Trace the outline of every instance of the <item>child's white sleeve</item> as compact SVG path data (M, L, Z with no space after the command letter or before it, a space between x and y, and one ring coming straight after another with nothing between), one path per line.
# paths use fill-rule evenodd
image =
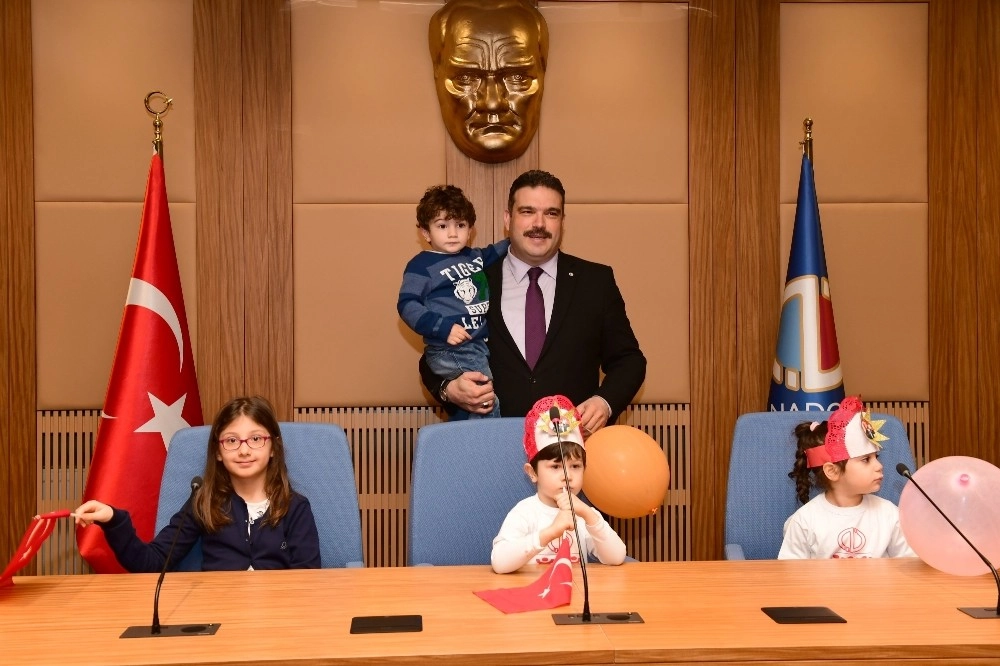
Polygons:
M803 524L798 518L798 511L786 520L783 530L783 541L776 559L812 559L812 554L810 550L807 530Z
M592 525L587 524L586 528L592 540L594 554L601 563L608 565L618 565L624 562L626 554L626 546L623 541L606 520L601 515L599 523Z
M898 517L898 511L897 509L894 523L890 537L887 553L888 557L917 557L917 555L908 544L901 528Z
M523 566L542 550L543 546L539 542L539 529L536 520L532 519L531 515L516 505L507 516L493 542L491 557L491 563L493 570L497 573L507 573L515 571Z

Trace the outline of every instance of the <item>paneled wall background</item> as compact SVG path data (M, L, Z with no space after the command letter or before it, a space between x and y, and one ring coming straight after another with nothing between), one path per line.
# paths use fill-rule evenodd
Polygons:
M280 0L9 0L0 8L4 99L18 100L0 120L4 312L0 390L9 442L0 471L10 515L0 534L0 554L11 551L31 513L71 505L79 495L113 355L136 234L153 129L141 101L149 90L161 89L176 100L164 120L168 193L206 415L235 393L269 395L285 420L334 420L347 428L355 451L370 565L399 564L413 429L438 418L414 371L421 345L396 318L394 302L403 263L420 248L412 210L425 186L446 180L466 188L479 210L477 244L499 238L508 184L517 173L535 166L556 172L567 185L566 251L613 265L650 367L647 382L624 419L651 432L670 457L675 484L657 519L618 527L642 559L718 558L729 439L737 414L764 408L794 206L802 117L814 118L816 176L847 388L907 422L918 461L958 453L1000 461L995 440L954 434L991 431L996 422L998 247L997 53L1000 13L996 0L840 3L716 0L685 2L540 2L552 41L540 132L525 157L502 166L477 164L452 147L438 116L426 46L426 22L441 2L290 3ZM42 569L76 568L68 531Z

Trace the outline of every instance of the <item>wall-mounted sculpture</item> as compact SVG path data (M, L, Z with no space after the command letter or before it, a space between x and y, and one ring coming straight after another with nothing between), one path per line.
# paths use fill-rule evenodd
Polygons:
M429 45L440 108L447 131L459 149L473 159L489 163L509 161L523 154L537 131L548 50L548 29L542 14L526 0L452 0L434 14L429 25Z

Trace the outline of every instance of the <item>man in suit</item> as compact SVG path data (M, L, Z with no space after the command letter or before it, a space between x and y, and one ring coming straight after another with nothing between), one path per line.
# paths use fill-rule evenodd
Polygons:
M488 313L490 364L494 377L492 385L483 374L469 371L456 377L436 377L421 359L420 369L425 386L447 406L459 405L466 411L488 414L498 396L502 416L524 417L540 397L562 393L577 405L585 435L616 419L636 395L645 377L646 363L626 314L625 305L611 268L560 252L566 191L557 177L536 169L521 174L511 185L504 222L511 243L507 258L485 270L491 295ZM533 366L526 358L526 319L526 295L532 287L531 268L542 269L535 279L544 301L545 331L541 347Z

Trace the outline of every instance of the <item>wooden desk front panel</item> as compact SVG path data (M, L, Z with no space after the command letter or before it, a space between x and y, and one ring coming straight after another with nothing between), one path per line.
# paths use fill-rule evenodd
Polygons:
M605 626L605 631L615 648L617 662L667 663L728 662L835 664L866 663L874 660L931 659L930 664L961 657L961 663L1000 663L1000 620L974 620L956 609L960 606L996 606L997 592L992 576L958 577L940 573L916 558L892 559L678 563L671 567L647 566L630 567L626 576L604 567L590 567L591 611L637 610L646 621L646 630L638 631L629 626ZM774 622L759 609L770 606L828 606L848 621L844 624L781 625Z
M126 626L150 624L156 574L20 577L12 589L0 590L0 664L269 664L424 663L464 665L501 661L508 664L605 664L613 662L613 648L599 626L557 628L547 613L525 613L506 616L471 593L475 590L530 584L538 575L535 571L499 577L486 567L421 567L167 574L160 596L160 624L222 623L216 635L162 638L118 639ZM349 631L353 615L422 614L423 632L353 635Z
M149 624L156 575L20 577L13 588L0 591L0 663L146 664L331 664L362 663L507 664L660 663L849 664L875 661L891 664L923 659L923 663L988 664L1000 659L1000 620L973 620L955 609L959 606L994 606L997 592L990 576L963 578L942 574L915 560L632 563L617 567L592 566L588 570L593 612L638 611L646 621L645 625L554 626L549 611L504 615L473 595L473 590L526 585L539 574L534 570L498 577L486 567L379 568L340 570L168 574L161 595L160 617L163 624L221 622L217 635L210 637L118 639L125 626ZM760 611L760 606L827 605L848 620L846 624L777 625ZM348 631L353 615L421 614L425 629L419 633L352 635ZM556 610L578 612L582 605L582 586L578 570L572 606Z

